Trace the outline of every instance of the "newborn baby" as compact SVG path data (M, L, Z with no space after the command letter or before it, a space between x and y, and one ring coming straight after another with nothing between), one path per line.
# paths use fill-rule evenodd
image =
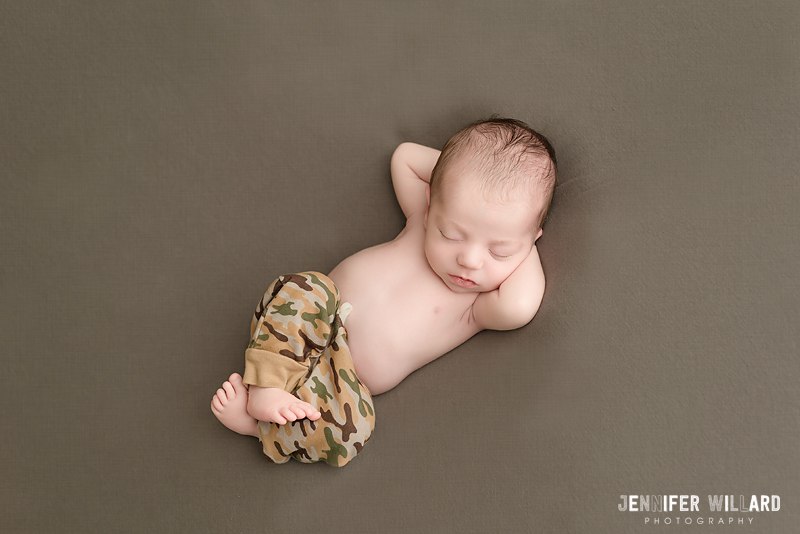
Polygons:
M363 448L374 427L374 411L371 396L390 390L412 372L453 349L483 329L511 330L529 323L538 309L546 285L535 242L542 234L542 226L552 198L557 178L555 154L547 139L522 122L511 119L492 119L472 124L453 136L440 151L411 143L400 144L391 158L391 175L397 199L408 221L396 239L361 251L345 259L327 275L312 272L284 275L273 283L258 306L251 325L251 342L245 354L245 377L234 373L212 399L211 410L226 427L241 434L259 437L268 460L281 464L291 458L304 462L325 461L331 465L344 466Z

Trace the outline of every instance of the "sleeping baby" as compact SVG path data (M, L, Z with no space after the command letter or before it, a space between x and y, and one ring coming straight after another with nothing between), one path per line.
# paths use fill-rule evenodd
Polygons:
M271 284L253 315L243 377L234 373L213 396L211 411L229 430L259 438L267 459L280 464L292 458L305 463L324 461L333 466L344 466L364 447L374 428L375 417L372 396L390 390L412 372L453 349L483 329L511 330L529 323L539 308L546 282L535 243L540 236L557 180L556 157L548 140L517 119L492 119L471 124L450 138L441 151L411 143L402 143L391 157L391 174L396 197L407 220L404 229L391 241L361 251L345 259L327 275L312 271L281 276Z

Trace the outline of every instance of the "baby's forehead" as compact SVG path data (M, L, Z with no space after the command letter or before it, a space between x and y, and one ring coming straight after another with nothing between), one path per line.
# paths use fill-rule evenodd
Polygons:
M478 198L487 203L501 207L522 202L526 203L531 211L538 212L541 208L539 200L541 193L540 188L536 184L526 180L499 180L488 172L481 169L461 168L463 169L452 169L452 172L445 172L442 181L439 185L439 196L452 199L457 198Z
M467 181L459 181L444 188L440 195L435 199L431 199L431 206L439 205L439 212L447 218L454 216L458 219L456 214L469 211L471 220L478 225L487 228L501 226L505 233L504 221L514 225L530 226L530 230L535 231L534 227L540 213L541 207L539 202L533 201L522 195L510 198L504 197L494 193L487 193Z

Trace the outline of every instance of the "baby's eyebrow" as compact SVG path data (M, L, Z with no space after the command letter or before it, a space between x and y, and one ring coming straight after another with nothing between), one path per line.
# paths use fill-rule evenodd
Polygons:
M464 234L466 233L463 227L451 220L447 219L444 220L444 225L449 227L460 233Z

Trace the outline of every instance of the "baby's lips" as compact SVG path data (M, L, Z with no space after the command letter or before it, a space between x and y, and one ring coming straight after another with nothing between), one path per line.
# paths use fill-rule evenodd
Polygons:
M455 275L448 275L451 277L451 281L455 284L461 287L467 288L471 288L477 285L477 283L471 279L465 278Z

